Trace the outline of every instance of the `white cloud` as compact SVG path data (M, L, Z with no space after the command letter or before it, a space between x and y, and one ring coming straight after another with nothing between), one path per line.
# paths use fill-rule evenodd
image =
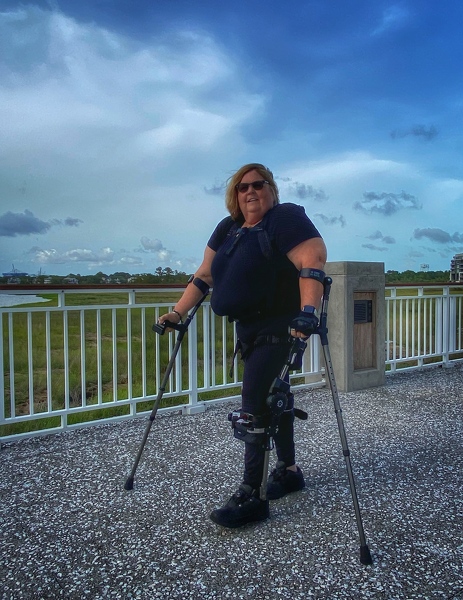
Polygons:
M101 148L97 138L109 128L116 142L132 138L131 150L138 147L143 153L148 148L158 154L186 143L206 150L262 106L262 98L245 93L236 68L211 38L187 32L181 32L145 47L139 47L124 38L93 25L80 24L60 13L47 12L29 8L16 12L16 27L22 34L13 35L4 23L2 28L11 51L3 60L2 70L7 84L0 89L0 113L4 118L5 153L13 147L18 151L24 148L24 144L50 152L54 146L68 154L93 157ZM209 99L220 84L234 89L233 99L216 102ZM33 34L38 21L40 25L40 40ZM21 69L17 68L17 60L21 60ZM33 60L37 54L42 60Z
M73 263L77 262L82 263L89 263L94 265L109 264L115 264L115 253L110 247L102 248L99 252L95 252L89 249L78 248L61 252L55 249L42 249L34 246L29 252L33 257L34 262L42 264L58 264Z
M381 20L378 26L372 31L372 35L375 36L380 35L390 30L395 30L401 27L408 22L410 15L409 10L402 5L395 4L385 8L381 16Z
M0 13L0 119L2 123L2 142L0 149L0 192L3 213L32 211L48 224L68 213L81 224L78 232L59 232L56 227L46 233L46 248L34 257L35 261L61 264L93 256L95 261L109 259L101 256L98 245L133 247L143 234L159 229L168 247L186 246L181 251L201 254L213 224L205 224L195 243L191 243L192 222L188 213L190 204L209 206L211 201L204 192L206 163L212 178L223 172L222 159L229 167L230 154L244 149L240 128L265 106L265 96L249 92L247 83L238 63L209 34L176 30L143 44L92 24L79 23L61 12L47 11L29 5L13 11ZM182 259L179 252L164 249L154 257L170 265L175 261L191 264L198 259ZM7 262L19 261L19 248L9 247Z
M418 81L415 61L384 80L384 74L377 69L378 58L391 65L403 53L405 36L397 36L397 46L379 40L411 21L411 8L397 0L371 25L371 14L381 14L381 7L355 15L356 33L372 47L382 46L382 57L362 55L362 64L350 53L329 53L313 65L313 52L302 52L297 38L276 39L270 54L263 47L255 48L251 38L241 45L239 36L250 36L249 31L223 24L221 6L214 15L194 19L208 30L186 31L184 17L171 16L162 34L132 33L132 39L94 23L82 23L57 10L42 10L30 4L0 14L0 193L4 228L0 240L0 253L6 270L13 263L25 271L30 269L22 260L54 261L66 274L77 259L92 267L92 260L147 271L162 265L192 272L216 223L225 215L223 196L216 193L233 170L245 162L258 161L268 164L278 178L282 200L302 203L325 235L331 260L368 260L368 255L379 251L360 246L373 231L381 229L385 257L400 265L415 228L449 231L448 224L462 210L463 190L455 147L456 98L440 85L433 88L433 110L423 82ZM392 199L403 193L414 197L423 208L407 218L404 211L393 212L384 224L377 215L352 210L369 193ZM46 226L41 233L31 228L31 235L13 235L9 215L33 215ZM101 248L136 248L142 238L161 241L158 250L104 253ZM331 49L342 31L351 39L352 24L332 20L333 34L324 41ZM415 122L426 124L411 135L391 139L389 131L408 132ZM415 138L433 134L432 126L440 133L425 145ZM373 45L370 33L376 26L377 39ZM26 254L33 243L41 252ZM226 49L233 33L238 43ZM435 43L435 37L426 42L428 51ZM106 21L117 27L115 15Z
M376 157L369 153L360 151L346 153L339 156L327 157L318 161L311 161L301 164L295 164L284 170L284 176L296 181L313 182L317 185L323 186L335 182L344 182L348 180L363 178L368 178L374 175L405 175L409 170L409 166L396 161Z

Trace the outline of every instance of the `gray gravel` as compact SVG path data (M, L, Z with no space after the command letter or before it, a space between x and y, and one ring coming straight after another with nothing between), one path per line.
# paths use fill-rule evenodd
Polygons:
M462 384L463 364L448 369L441 368L390 375L384 387L339 395L365 529L374 564L366 567L359 562L359 540L331 396L327 390L299 391L296 404L310 413L309 421L297 423L298 461L307 478L307 489L272 503L270 520L236 530L224 530L208 520L211 509L224 503L241 479L243 445L233 439L225 416L236 404L210 408L206 413L189 417L178 415L159 416L155 421L131 492L123 489L147 423L145 419L85 429L3 445L1 452L1 513L0 582L2 599L131 599L276 599L280 598L371 599L463 599L463 449Z

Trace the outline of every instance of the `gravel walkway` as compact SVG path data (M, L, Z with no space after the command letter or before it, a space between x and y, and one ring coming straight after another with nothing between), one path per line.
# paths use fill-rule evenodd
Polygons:
M3 445L0 453L1 493L0 599L243 599L248 600L281 599L463 599L463 425L462 400L463 365L390 375L383 387L352 393L339 394L366 535L375 564L366 567L359 562L359 540L331 395L324 389L297 393L297 405L309 412L309 421L297 421L298 461L307 478L307 489L272 503L270 520L236 530L224 530L208 519L209 510L224 503L240 481L243 445L233 439L225 416L234 405L224 405L195 416L167 415L156 418L131 492L123 490L145 429L146 419L90 428Z

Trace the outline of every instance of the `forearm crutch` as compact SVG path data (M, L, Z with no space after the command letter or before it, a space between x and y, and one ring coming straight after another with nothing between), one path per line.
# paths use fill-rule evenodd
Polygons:
M317 332L319 334L323 352L328 379L333 399L335 412L347 471L350 489L354 506L355 515L360 539L360 563L367 565L372 564L372 558L366 540L360 510L353 473L350 459L350 455L343 420L342 413L331 358L328 342L327 311L332 280L330 277L325 277L323 284L324 288L320 319L320 323Z
M177 339L164 376L152 409L146 429L131 472L126 481L124 487L127 490L132 490L133 488L135 474L143 452L144 448L158 409L161 400L166 388L177 355L184 337L191 322L194 316L209 292L208 290L190 312L184 323L174 323L167 320L160 324L154 324L152 327L153 331L163 336L167 328L170 328L178 331Z

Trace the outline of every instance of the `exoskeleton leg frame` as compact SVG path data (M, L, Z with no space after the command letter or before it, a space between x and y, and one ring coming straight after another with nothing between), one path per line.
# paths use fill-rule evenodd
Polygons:
M290 385L285 379L290 367L297 369L302 359L302 355L306 346L306 342L296 338L291 338L291 348L286 362L279 376L274 379L271 386L266 400L267 412L263 415L253 415L240 409L229 413L228 418L232 425L234 437L244 442L260 446L265 453L264 458L262 477L259 493L261 499L265 500L267 496L267 483L270 452L274 447L274 438L278 430L280 418L287 409L288 403L288 395L290 391ZM290 409L298 418L307 419L307 413L295 408Z
M267 478L269 458L269 455L274 446L273 438L277 430L279 417L280 416L268 414L264 416L256 416L238 409L228 414L228 419L231 423L234 437L237 439L246 443L259 446L265 455L263 470L262 481L260 486L259 495L262 500L266 499ZM285 396L285 407L287 400Z

